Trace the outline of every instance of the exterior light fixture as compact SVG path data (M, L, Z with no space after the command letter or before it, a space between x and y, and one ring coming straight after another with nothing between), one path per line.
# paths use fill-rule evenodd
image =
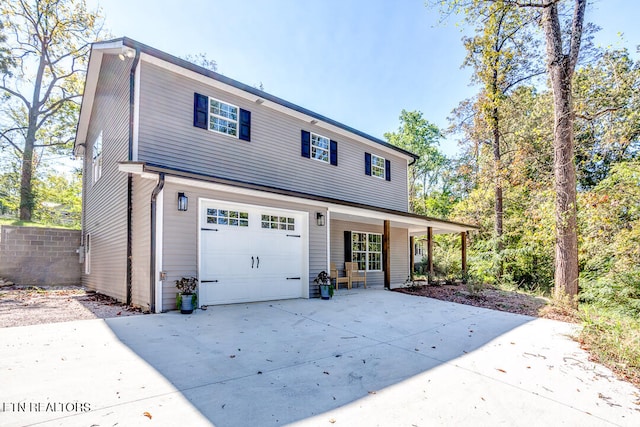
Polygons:
M188 198L183 192L179 192L177 201L178 211L187 211L188 209Z
M124 47L123 47L122 51L118 55L119 59L123 61L128 58L130 59L134 57L135 55L135 51L131 49Z
M325 226L325 216L323 213L319 212L317 212L316 215L316 219L317 225L321 227L324 226Z

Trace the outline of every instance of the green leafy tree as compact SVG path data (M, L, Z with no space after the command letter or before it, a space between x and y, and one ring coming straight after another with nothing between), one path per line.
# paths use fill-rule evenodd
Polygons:
M637 158L640 154L640 62L632 59L626 49L602 51L597 60L588 64L576 71L573 85L576 114L576 153L578 182L581 189L588 190L594 187L609 175L610 170L616 163Z
M441 175L442 170L446 168L448 160L439 150L438 145L442 135L438 127L424 119L422 113L418 111L410 111L402 110L400 117L400 126L397 132L387 132L384 136L391 144L417 154L421 157L410 167L408 180L410 200L410 208L412 212L425 213L425 205L424 201L431 193L440 189L442 184Z
M464 65L475 69L471 80L482 85L482 93L478 99L482 120L486 123L488 140L493 152L493 183L495 196L494 207L495 221L494 226L498 263L497 274L501 276L502 268L499 255L503 248L502 240L504 216L503 177L507 172L502 163L503 144L501 141L504 130L501 121L503 105L508 92L532 77L544 73L536 60L538 42L531 30L531 24L534 16L509 3L502 1L478 3L477 10L478 16L474 15L471 22L478 22L475 36L463 38L467 54Z
M0 4L0 11L7 20L7 54L11 64L9 71L3 74L0 90L4 99L0 117L0 136L4 144L8 144L20 158L21 166L20 201L20 220L31 220L35 201L33 188L34 170L37 165L38 150L61 150L68 154L74 134L90 44L99 38L101 18L97 11L88 11L83 0L9 0Z
M588 0L467 0L428 2L439 6L444 13L460 12L473 21L483 19L480 11L488 4L508 4L529 10L540 15L539 20L546 46L547 75L552 89L554 112L554 177L556 228L555 261L555 288L558 295L576 296L578 292L578 266L576 184L574 133L575 111L572 98L572 80L580 54L583 40L584 18ZM560 17L566 13L569 17L564 26Z
M82 179L80 170L76 170L69 178L64 175L51 173L47 174L45 179L35 181L36 202L35 218L41 222L54 225L62 225L79 228L81 224L81 210L82 206L81 201Z

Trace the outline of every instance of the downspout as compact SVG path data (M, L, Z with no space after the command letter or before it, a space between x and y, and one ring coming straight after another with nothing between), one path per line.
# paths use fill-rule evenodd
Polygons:
M164 187L165 179L165 173L160 173L158 182L156 186L152 191L150 208L151 210L150 257L150 312L155 314L156 284L156 248L157 244L156 237L157 207L156 205L157 197Z
M133 175L129 173L127 179L127 258L126 281L126 304L131 306L132 302L132 221L133 187ZM128 161L133 161L133 145L134 123L135 99L135 76L140 57L140 51L137 47L130 71L129 86L129 125L128 148Z

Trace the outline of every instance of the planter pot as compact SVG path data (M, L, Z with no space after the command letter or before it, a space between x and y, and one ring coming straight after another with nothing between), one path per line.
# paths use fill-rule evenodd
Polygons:
M321 284L320 287L321 299L327 300L331 298L332 296L332 285L330 284Z
M181 297L181 304L180 308L182 314L189 314L193 313L194 308L193 301L193 294L182 294Z

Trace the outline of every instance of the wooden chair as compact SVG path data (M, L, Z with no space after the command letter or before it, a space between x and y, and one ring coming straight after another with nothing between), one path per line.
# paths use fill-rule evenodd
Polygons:
M345 271L343 270L338 270L335 265L335 263L330 263L330 279L335 282L336 290L339 289L339 283L346 283L348 289L351 289L351 283L349 279L349 277L345 272L345 276L341 277L339 273L341 271Z
M358 270L358 264L354 262L345 262L345 267L347 274L349 278L349 285L350 289L354 281L355 282L363 282L365 290L366 288L366 271L362 271Z

